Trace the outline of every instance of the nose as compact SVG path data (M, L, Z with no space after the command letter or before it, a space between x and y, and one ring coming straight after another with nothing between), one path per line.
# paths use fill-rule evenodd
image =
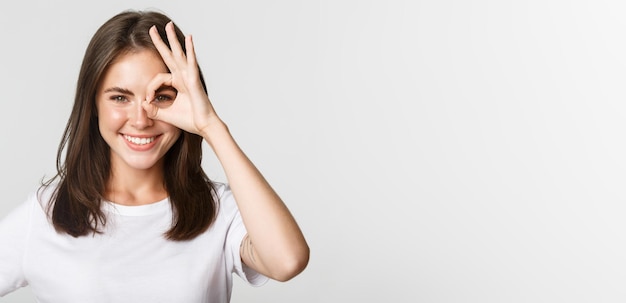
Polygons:
M136 102L133 103L135 103L132 109L133 115L129 118L131 118L131 124L134 128L139 129L144 129L149 127L153 125L153 120L147 117L147 113L143 108L140 101Z

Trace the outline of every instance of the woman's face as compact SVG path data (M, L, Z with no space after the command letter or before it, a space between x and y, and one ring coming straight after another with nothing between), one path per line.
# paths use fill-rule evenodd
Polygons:
M134 170L146 170L162 164L162 158L180 136L181 130L162 121L149 119L141 105L142 101L146 98L148 84L158 73L169 73L167 68L158 54L150 50L144 50L137 52L130 52L122 55L116 59L106 72L96 94L96 102L100 133L111 149L111 167L117 171L129 169ZM169 106L176 97L176 90L171 87L161 87L155 97L159 106Z

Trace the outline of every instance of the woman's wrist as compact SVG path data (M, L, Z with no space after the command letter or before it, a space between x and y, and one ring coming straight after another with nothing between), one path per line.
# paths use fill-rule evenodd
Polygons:
M215 119L200 131L200 134L208 144L212 147L219 141L230 136L229 130L226 124L220 119L216 117Z

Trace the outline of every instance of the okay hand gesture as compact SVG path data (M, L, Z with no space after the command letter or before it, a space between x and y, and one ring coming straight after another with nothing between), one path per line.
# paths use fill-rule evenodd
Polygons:
M157 119L173 125L188 132L204 136L210 125L220 121L202 85L191 35L185 38L186 54L177 38L173 23L169 21L165 28L170 47L162 40L155 25L150 29L149 34L160 55L168 68L170 72L156 75L147 87L146 99L142 105L150 119ZM177 96L173 103L167 107L157 103L154 97L162 86L171 86L177 90Z

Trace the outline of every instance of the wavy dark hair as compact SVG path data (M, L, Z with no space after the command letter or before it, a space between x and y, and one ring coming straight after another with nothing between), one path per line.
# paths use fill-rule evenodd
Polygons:
M97 30L86 49L78 79L74 104L58 149L57 160L57 174L42 185L44 188L57 183L49 205L52 222L56 230L77 237L100 232L107 220L101 206L111 172L110 149L100 134L96 106L96 95L98 87L109 66L121 55L131 52L149 50L158 53L149 36L149 27L156 26L163 41L169 45L164 26L171 20L165 14L152 11L125 11L111 18ZM179 241L192 239L208 229L215 219L217 208L215 187L201 167L202 153L202 137L182 130L181 136L164 156L164 186L168 193L173 211L172 227L164 235L167 239ZM175 25L177 39L185 51L184 33ZM200 71L200 78L206 93L205 81Z

